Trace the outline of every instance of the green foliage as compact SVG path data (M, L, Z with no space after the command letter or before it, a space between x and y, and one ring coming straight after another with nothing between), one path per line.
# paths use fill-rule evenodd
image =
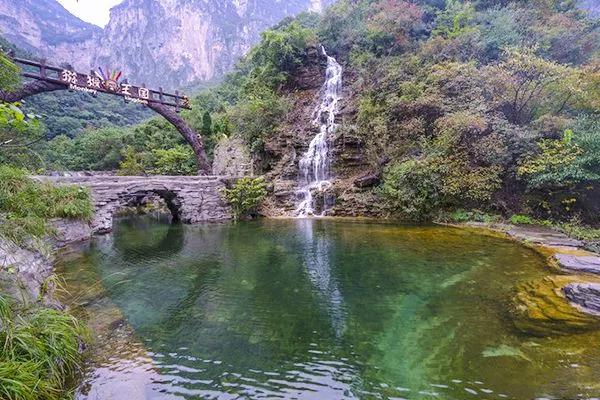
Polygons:
M71 390L70 384L75 374L79 373L82 365L81 342L88 337L87 329L70 315L63 312L42 308L28 308L18 307L0 295L0 398L12 400L36 400L40 399L55 400L63 399Z
M440 210L468 205L476 206L490 200L492 195L500 187L500 182L497 167L489 167L471 168L465 162L464 155L457 154L453 156L433 157L423 160L411 160L396 164L386 170L382 192L393 208L401 213L405 217L418 220L429 219Z
M200 131L203 137L210 137L212 134L212 119L209 111L205 111L205 112L202 117L202 127Z
M479 210L472 210L468 211L460 208L449 213L442 212L438 217L439 221L456 223L479 222L483 223L490 224L502 221L502 217L500 215L487 213Z
M261 151L264 144L265 138L271 136L283 116L289 109L287 102L274 92L265 88L256 88L255 95L251 96L245 97L228 109L228 116L233 128L237 135L243 138L253 151Z
M398 211L404 216L414 219L420 220L429 218L433 212L441 204L441 190L438 184L440 177L436 167L425 161L410 160L398 164L391 167L386 171L382 188L382 192L389 202L392 208Z
M518 124L525 124L546 113L556 113L564 109L582 88L581 76L580 71L565 65L538 57L530 47L529 49L510 49L505 52L504 59L498 65L490 66L488 72L490 79L490 87L494 88L494 96L493 101L497 101L499 106L508 111L507 116L511 122Z
M276 88L278 84L283 84L303 63L308 45L315 42L315 37L312 31L303 27L299 23L294 21L278 29L268 30L262 33L262 39L259 45L254 47L243 63L239 67L241 71L248 71L247 79L244 86L248 85L251 87L241 87L246 91L253 89L253 81L257 80L269 88Z
M106 128L88 131L71 139L65 136L58 136L49 142L43 151L47 169L55 170L92 170L96 171L117 170L119 174L126 175L153 174L186 175L197 173L195 156L191 148L173 126L163 119L154 119L133 128Z
M86 170L113 170L117 169L121 160L121 152L131 140L132 135L131 131L120 128L105 128L97 130L90 130L71 139L66 136L62 135L55 138L49 142L45 151L45 158L48 163L47 169Z
M595 182L600 182L600 124L596 118L586 117L580 120L573 130L566 130L561 140L544 139L538 143L539 151L536 155L528 156L521 165L518 170L519 175L526 178L529 186L533 188L545 188L568 187L572 188L576 185L582 183L589 184Z
M0 165L0 217L3 221L0 225L0 235L21 245L31 238L39 238L51 232L47 222L52 218L90 219L93 215L93 207L89 190L74 186L56 186L35 181L28 176L26 171L6 166Z
M25 114L21 109L19 104L0 103L0 163L22 166L32 167L32 154L34 154L32 148L35 143L43 138L38 120L35 115Z
M127 146L122 153L123 158L119 165L118 174L122 176L135 176L144 174L145 168L143 162L138 152L131 146Z
M600 195L597 138L592 122L600 110L598 59L600 47L600 28L564 2L483 0L470 1L448 0L444 5L418 1L428 25L423 27L412 17L413 27L403 34L405 53L387 51L394 45L385 19L397 11L392 7L402 1L376 1L337 2L324 17L319 34L326 43L332 43L349 57L349 68L355 76L354 89L357 93L358 116L356 126L372 169L384 171L381 192L394 212L404 217L428 219L445 212L471 208L512 213L526 209L536 216L556 219L576 215L591 221L600 209L593 197ZM567 129L574 131L571 144L557 138ZM352 36L354 26L361 37ZM374 11L385 9L384 16Z
M473 24L476 16L475 12L475 8L472 3L468 1L452 0L446 0L446 5L445 9L438 11L435 23L435 29L431 32L435 35L440 35L446 38L452 39L465 34L471 30L474 29Z
M87 130L109 127L124 127L137 124L155 115L145 107L138 104L125 104L121 98L106 94L99 94L96 98L84 93L62 91L41 94L26 99L23 104L24 110L29 113L40 115L48 138L53 138L60 135L75 137L82 134Z
M522 215L516 214L511 216L509 220L511 224L520 225L530 225L535 223L534 219L526 215Z
M265 179L261 177L257 178L244 177L236 181L231 188L224 189L223 194L224 198L231 207L235 218L238 219L249 216L255 213L267 194Z
M169 149L159 149L153 150L154 159L154 166L152 173L160 175L195 175L197 172L193 150L188 146L178 145Z
M5 91L10 91L15 89L20 86L20 70L0 49L0 90Z

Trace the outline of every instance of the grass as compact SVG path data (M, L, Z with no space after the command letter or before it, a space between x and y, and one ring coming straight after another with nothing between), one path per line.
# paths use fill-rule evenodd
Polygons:
M475 222L492 223L499 222L503 219L499 215L489 214L479 210L472 210L468 211L463 209L459 209L450 213L446 213L440 214L438 219L441 221L446 222L458 223Z
M69 383L80 370L82 362L81 345L88 336L87 329L68 313L46 308L19 306L7 299L0 296L0 384L0 398L8 400L64 400L72 391Z
M512 215L509 220L510 223L516 225L532 225L536 223L536 221L532 218L526 215L515 214L517 215Z
M31 238L40 238L53 232L48 223L52 218L66 218L90 220L94 212L90 194L87 189L75 186L57 186L36 181L30 178L25 170L0 165L0 236L1 236L23 247Z

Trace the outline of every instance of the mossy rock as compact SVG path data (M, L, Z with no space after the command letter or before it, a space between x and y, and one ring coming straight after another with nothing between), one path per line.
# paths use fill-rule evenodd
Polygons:
M591 330L600 329L600 318L584 313L570 303L564 294L563 288L571 284L581 282L581 278L573 276L549 276L542 279L526 282L520 285L514 300L512 312L514 319L515 327L525 333L541 337L582 332Z

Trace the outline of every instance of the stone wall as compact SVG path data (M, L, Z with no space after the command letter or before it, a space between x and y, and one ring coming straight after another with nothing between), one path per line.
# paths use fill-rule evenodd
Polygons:
M150 195L157 195L163 199L176 220L186 223L196 223L210 221L218 221L230 219L231 215L228 205L222 200L221 191L227 183L227 179L215 176L160 176L138 177L104 176L89 176L47 177L37 177L37 179L50 181L56 184L63 184L78 185L90 188L95 206L95 215L91 225L92 233L100 233L112 231L113 216L119 209L142 201Z

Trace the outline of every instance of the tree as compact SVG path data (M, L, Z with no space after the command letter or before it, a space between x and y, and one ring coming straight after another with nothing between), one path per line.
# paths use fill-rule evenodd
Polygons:
M437 14L435 24L435 28L432 33L435 35L440 35L446 38L454 38L461 35L470 30L474 29L473 24L476 16L475 12L475 8L470 1L451 0L447 0L445 9L438 11Z
M506 50L504 58L500 63L488 68L489 84L493 89L494 99L497 103L498 108L505 110L509 120L516 124L525 124L545 112L561 113L580 87L579 70L536 56L533 49L512 48Z
M223 195L228 204L231 206L235 220L245 217L250 216L255 213L257 209L267 195L266 184L263 177L255 178L245 177L236 181L231 188L227 188L223 190Z
M205 111L202 117L202 126L201 133L206 137L210 137L212 134L212 119L209 111Z
M411 36L422 25L423 11L418 5L402 0L384 0L374 3L371 7L373 15L369 19L369 37L373 44L373 49L376 54L384 52L387 54L391 54L395 53L397 49L404 49L409 45Z

